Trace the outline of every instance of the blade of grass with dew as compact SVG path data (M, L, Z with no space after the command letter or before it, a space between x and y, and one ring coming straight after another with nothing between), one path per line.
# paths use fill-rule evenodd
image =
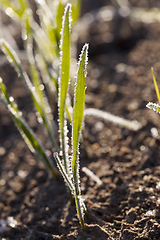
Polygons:
M45 165L53 177L57 178L57 176L55 168L54 168L52 160L48 157L43 146L36 136L32 130L25 121L22 117L22 113L18 110L17 106L13 98L14 97L9 97L9 95L5 86L2 79L0 77L0 91L1 89L0 99L5 106L8 110L17 127L26 143L31 151L32 152L36 155L38 159L42 159L41 160Z
M38 57L37 64L40 70L43 81L46 84L48 91L52 97L56 97L55 94L55 89L56 91L56 95L58 92L58 86L57 82L56 77L52 76L56 74L55 71L53 74L53 69L48 66L47 67L47 63L42 53L38 55ZM69 105L67 101L66 106L66 111L69 122L72 123L72 108L70 103Z
M55 91L57 96L58 88L58 80L57 80L58 78L55 71L51 68L48 65L45 58L44 57L42 52L38 53L36 55L36 63L41 73L41 76L47 88L48 92L51 96L55 97Z
M39 97L40 100L43 107L43 108L47 107L48 109L48 102L47 105L45 101L46 97L45 98L43 90L43 86L42 83L40 79L39 73L37 69L35 59L33 53L33 45L32 30L30 26L31 26L32 16L30 11L26 11L26 13L24 19L24 23L25 23L23 27L23 36L25 36L25 40L27 53L28 58L30 67L30 71L32 79L35 89L36 92Z
M54 156L54 157L56 161L58 167L62 175L70 190L73 195L74 193L74 186L70 177L70 175L68 175L64 167L64 166L59 158L57 153L55 151Z
M53 18L53 14L48 5L47 5L45 0L41 1L40 0L36 0L36 1L38 5L39 11L40 9L39 14L41 25L49 40L50 44L50 50L54 57L57 57L55 56L60 54L59 53L57 47L59 45L57 45L55 33L56 23L54 23Z
M121 127L125 127L131 130L136 131L137 131L142 128L142 124L136 120L127 120L123 118L121 118L112 114L108 112L103 111L98 109L90 108L86 109L85 110L85 116L92 116L98 118L100 118L106 121L109 121L116 124L120 125Z
M48 136L52 144L52 147L55 147L55 145L57 150L58 148L57 144L55 141L55 132L53 126L55 125L52 119L53 119L53 117L51 113L51 110L44 91L43 92L44 86L40 79L39 73L37 69L35 59L33 53L33 46L32 31L31 26L32 16L30 12L31 11L26 11L24 25L24 33L26 41L26 46L27 52L30 68L32 79L35 89L36 92L40 100L42 108L44 109L46 115L46 119L48 123L49 128L47 132L48 134Z
M42 122L46 130L48 136L53 142L55 149L58 149L57 143L54 137L54 133L52 127L52 125L45 110L42 105L38 95L37 94L35 90L35 88L32 84L27 74L24 70L20 61L18 57L14 51L11 47L4 39L0 39L0 44L2 47L2 49L6 55L9 59L9 61L13 63L13 65L18 73L19 74L21 75L22 79L24 79L25 82L28 88L30 93L35 107L38 113L39 117L39 121Z
M30 10L29 10L25 12L23 28L23 32L22 36L25 42L27 53L28 58L30 67L30 71L33 83L38 96L42 104L43 104L43 95L41 89L40 91L41 82L39 76L39 74L37 70L33 53L33 43L32 34L32 30L30 26L31 26L32 17L31 13L32 14Z
M151 68L153 79L155 87L156 93L158 99L159 105L160 103L160 95L157 83L154 72L153 68Z
M155 112L160 114L160 105L156 103L149 102L146 106L146 107L155 111Z
M56 28L57 42L59 42L61 36L60 35L61 30L62 26L62 20L64 9L62 2L63 1L59 1L57 8L56 15Z
M82 50L79 61L78 65L77 76L75 84L74 103L73 121L72 130L72 168L74 185L75 193L75 199L77 211L77 213L82 229L85 230L84 219L84 211L82 202L81 197L80 183L79 176L79 144L82 126L84 114L85 98L85 86L86 68L88 57L88 44L85 44Z
M70 15L71 9L71 5L67 3L64 14L63 18L61 35L60 56L60 75L58 84L59 90L58 88L59 93L58 94L59 118L59 122L60 140L60 145L62 153L65 168L67 173L69 173L70 163L69 165L68 154L67 130L66 119L66 100L68 87L69 83L70 69L70 35L71 19Z
M53 62L55 59L54 54L51 53L53 53L53 49L50 48L52 48L51 43L43 29L34 21L32 24L33 36L37 45L41 52L43 52L43 55L47 61L48 62L53 63Z

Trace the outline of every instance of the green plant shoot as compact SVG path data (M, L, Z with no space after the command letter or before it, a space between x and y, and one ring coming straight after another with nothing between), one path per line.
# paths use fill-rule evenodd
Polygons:
M82 228L83 230L85 229L83 216L84 214L84 207L81 200L80 196L81 196L80 186L79 177L79 145L82 126L84 114L85 98L85 87L86 67L88 59L88 44L85 44L83 48L81 53L80 58L78 65L77 75L75 84L74 101L74 112L73 116L72 137L72 166L73 178L75 193L75 199L78 217Z
M150 109L151 109L156 112L160 114L160 95L157 83L154 72L153 68L151 68L152 72L153 79L155 87L156 93L158 100L159 104L150 102L145 106Z
M156 93L158 99L159 105L160 103L160 95L157 83L154 72L153 68L151 68L153 79L155 87Z
M0 39L0 44L4 52L9 59L10 62L12 63L16 70L21 76L28 88L30 93L35 107L39 116L39 121L42 122L46 130L47 135L55 149L58 149L57 143L55 139L55 135L53 127L53 124L47 112L42 103L42 100L39 96L35 90L35 88L31 82L27 74L24 70L20 61L20 60L17 55L12 48L4 39Z
M0 99L8 110L16 125L26 143L33 154L34 154L43 162L50 173L53 177L57 178L57 176L55 168L52 161L47 155L44 148L41 143L36 136L32 130L25 121L22 116L22 113L18 110L17 105L14 100L13 97L10 97L4 84L2 79L0 77Z
M70 15L71 10L71 6L72 5L68 4L65 9L64 17L63 18L61 35L60 52L60 75L58 83L59 89L58 88L59 94L58 92L59 98L58 96L59 116L59 121L60 141L60 146L62 153L65 168L68 174L69 170L68 149L67 139L67 135L66 114L66 104L67 92L69 83L70 71L70 37L71 19Z

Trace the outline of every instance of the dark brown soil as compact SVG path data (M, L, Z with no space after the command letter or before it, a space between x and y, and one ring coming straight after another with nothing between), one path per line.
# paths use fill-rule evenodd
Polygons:
M0 240L37 240L66 239L71 240L75 239L82 240L116 240L156 240L160 239L160 140L152 135L153 127L160 131L160 116L145 107L149 101L157 102L150 68L154 67L158 81L160 70L160 22L146 23L134 22L127 18L123 18L118 15L110 21L102 21L94 20L87 31L80 34L78 42L78 50L85 41L90 42L90 52L87 82L86 99L86 108L90 107L106 111L129 120L137 120L144 126L135 132L91 116L85 117L85 128L81 145L80 165L89 169L101 179L104 185L100 186L81 170L81 179L82 193L89 213L85 217L86 229L85 233L81 229L76 214L75 207L70 204L69 198L62 178L58 181L49 178L47 173L42 164L36 159L31 154L2 104L0 106ZM23 84L22 79L18 78L13 68L7 62L1 63L0 72L11 93L16 100L26 119L43 142L45 142L42 127L36 122L30 98ZM96 11L100 7L107 5L117 8L116 1L93 1L85 1L82 5L82 13ZM133 0L129 2L135 7L160 7L160 2L155 0ZM7 227L8 217L13 217L18 223ZM23 51L23 46L21 40L16 36L16 40ZM27 65L24 59L22 64ZM12 23L7 22L6 26ZM16 24L16 29L20 28Z

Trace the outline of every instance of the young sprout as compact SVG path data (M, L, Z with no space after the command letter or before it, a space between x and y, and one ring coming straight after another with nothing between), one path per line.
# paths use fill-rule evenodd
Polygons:
M153 79L155 87L157 97L159 104L150 102L145 106L150 109L151 109L160 114L160 95L157 83L154 72L153 68L151 68L152 72Z
M13 65L18 73L24 81L30 93L35 108L41 122L45 129L53 151L59 151L59 148L56 139L53 119L45 90L45 87L41 81L43 74L41 74L41 67L37 70L37 63L35 57L36 53L40 54L42 63L38 65L43 67L48 75L47 77L52 81L51 71L47 70L47 59L50 59L53 63L57 61L57 52L53 53L53 44L56 45L54 41L60 41L56 31L62 26L60 45L59 77L55 84L58 94L59 129L60 147L60 154L54 153L54 157L67 185L70 190L72 198L74 197L76 205L77 213L82 229L85 230L84 217L84 212L86 212L85 205L81 196L79 169L79 146L80 138L84 115L85 95L85 85L86 69L88 54L88 44L85 44L81 52L76 75L74 96L73 117L71 117L69 109L68 90L70 79L70 69L71 53L70 55L71 42L70 38L71 32L71 4L67 4L64 13L62 24L56 17L57 25L57 30L51 19L47 14L47 5L42 4L42 1L36 1L39 3L43 16L40 17L41 26L37 25L34 21L31 10L25 9L26 0L20 0L17 2L23 6L23 13L19 14L19 20L22 20L23 33L30 70L31 80L24 69L18 56L11 46L4 39L0 39L0 45L2 50ZM46 153L45 149L35 134L23 118L13 98L9 94L1 78L0 80L0 99L8 110L22 136L30 149L37 157L43 161L52 176L57 177L56 171L51 160ZM71 140L72 156L68 156L68 141L67 116L72 124L72 138ZM78 9L74 18L75 22L78 12L80 1L76 0L74 3L74 9ZM58 7L58 16L61 16L62 4L60 0ZM13 12L16 11L11 4L7 0L7 6L12 8ZM33 40L36 44L37 48L33 49Z
M54 155L55 159L64 179L68 186L75 199L77 213L81 226L82 230L85 230L84 217L84 213L86 212L86 208L82 198L81 195L80 183L79 168L79 147L81 132L83 121L84 116L85 96L85 86L86 68L88 57L88 44L85 44L82 50L78 64L77 74L75 83L74 100L74 107L73 105L74 110L73 114L72 131L72 147L71 166L68 172L65 167L64 162L61 161L58 156L56 152Z

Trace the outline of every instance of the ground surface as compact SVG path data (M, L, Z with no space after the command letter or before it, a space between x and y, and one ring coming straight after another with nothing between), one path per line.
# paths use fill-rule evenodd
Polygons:
M86 226L86 232L82 232L77 219L75 208L70 203L66 189L62 179L58 181L49 178L46 171L41 163L33 157L23 141L4 107L0 104L0 239L13 240L49 240L54 239L103 240L127 240L140 239L155 240L160 239L160 140L155 138L151 133L154 127L160 132L160 116L145 107L148 101L157 102L153 84L150 68L154 66L159 83L160 63L160 22L144 23L130 21L126 18L115 17L110 21L95 21L79 38L78 50L84 41L90 42L90 57L88 70L86 98L86 108L91 107L106 111L129 120L137 120L144 126L135 132L91 116L85 117L85 129L83 134L84 138L81 147L81 167L87 167L101 179L104 185L100 186L81 170L81 178L82 194L88 210L88 214L85 218ZM29 123L44 142L41 127L37 124L33 113L29 96L23 85L22 80L18 78L12 67L5 62L0 68L1 74L11 93L15 98ZM129 2L135 7L160 7L160 1L133 0ZM84 13L104 6L105 1L86 1L82 11ZM3 232L9 216L16 220L14 228L14 223ZM116 7L115 1L107 1L110 6ZM20 48L23 49L21 40L17 38Z

